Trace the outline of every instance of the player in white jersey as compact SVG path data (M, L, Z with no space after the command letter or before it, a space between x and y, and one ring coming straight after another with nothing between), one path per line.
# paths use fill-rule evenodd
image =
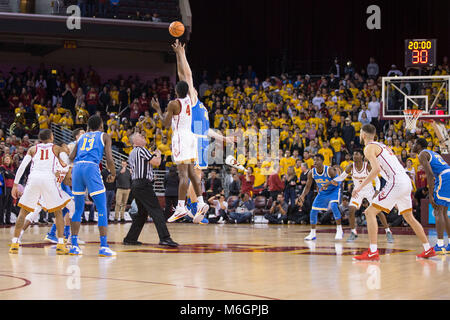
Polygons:
M207 169L208 163L207 151L209 142L208 137L214 138L217 141L225 141L229 143L233 143L236 137L226 137L216 132L209 127L208 111L198 98L198 94L193 85L192 72L186 57L184 46L177 39L172 46L177 56L177 70L179 79L187 82L192 89L189 94L191 101L191 122L191 131L194 134L197 144L195 156L197 160L195 163L195 171L200 183L201 179L202 170ZM192 183L189 183L188 196L191 202L190 207L193 217L193 223L200 223L205 222L204 215L207 211L208 207L203 205L201 210L198 209L199 200L198 200ZM175 221L183 217L175 213L167 220L171 222ZM173 147L173 138L172 145Z
M54 212L58 235L57 254L68 254L68 249L64 246L62 208L66 206L70 199L65 199L59 191L57 185L57 178L54 173L54 169L57 161L64 166L59 157L63 150L62 148L53 144L53 135L50 129L42 129L39 134L40 144L30 147L20 166L19 167L14 181L14 185L11 193L14 199L18 199L18 184L28 164L32 162L26 186L18 204L21 209L15 226L14 235L9 253L18 253L19 247L18 238L22 229L26 215L30 212L34 211L39 200L42 196L47 208L47 212Z
M155 109L161 118L164 127L172 126L172 158L177 166L179 177L178 204L173 215L169 218L168 222L174 221L180 218L190 214L185 204L187 191L189 186L189 180L191 181L198 201L197 212L205 213L209 210L209 205L203 201L199 177L195 173L194 168L194 164L197 159L197 140L192 131L192 99L197 102L197 92L193 85L192 74L183 74L183 80L180 76L180 81L176 84L175 91L177 99L171 100L168 104L166 113L163 115L158 101L153 97L151 104L152 108ZM179 48L179 44L177 41L173 48L176 53ZM177 54L177 61L179 65L181 56Z
M381 211L388 213L396 206L400 213L413 230L423 244L424 250L417 258L428 258L436 255L434 248L430 246L426 235L421 224L415 218L412 212L412 203L411 196L412 186L411 181L404 168L392 151L386 146L375 141L376 127L370 124L366 124L361 129L360 136L361 142L365 144L364 153L365 157L369 160L372 169L366 179L353 191L352 196L356 198L360 192L380 174L386 180L386 184L365 212L370 244L370 248L362 254L352 258L360 261L364 260L375 261L379 261L379 254L377 248L377 239L378 227L376 219L376 215Z
M378 176L374 179L375 185L375 190L372 183L367 184L358 194L357 196L351 198L349 208L349 222L351 230L351 233L346 242L353 242L358 237L357 235L355 219L355 212L360 208L363 201L365 198L370 204L380 191L380 181ZM350 163L344 170L340 176L333 180L337 182L343 182L350 174L352 177L354 188L358 188L361 184L368 176L371 169L370 163L364 160L364 153L360 150L355 150L353 154L353 163ZM386 217L382 211L379 211L378 216L386 232L387 242L392 244L394 241L393 236L388 224Z

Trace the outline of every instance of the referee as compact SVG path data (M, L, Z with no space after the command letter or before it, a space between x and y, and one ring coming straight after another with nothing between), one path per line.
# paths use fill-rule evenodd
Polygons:
M167 228L165 218L157 197L153 188L153 176L152 165L159 165L161 161L161 154L158 149L153 155L145 148L146 140L140 133L134 133L131 137L131 141L133 145L133 149L129 157L128 161L131 167L132 177L131 191L136 201L138 211L129 231L123 241L124 245L141 245L142 243L137 240L149 215L151 216L156 227L160 241L159 245L174 247L179 245L171 239L169 232Z

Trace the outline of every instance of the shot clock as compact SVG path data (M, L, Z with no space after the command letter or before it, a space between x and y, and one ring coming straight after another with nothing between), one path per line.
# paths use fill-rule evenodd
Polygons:
M406 39L405 42L405 67L423 67L435 65L436 55L436 39Z

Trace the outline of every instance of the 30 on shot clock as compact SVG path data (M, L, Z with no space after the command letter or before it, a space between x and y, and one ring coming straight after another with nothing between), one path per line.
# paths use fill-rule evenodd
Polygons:
M435 65L436 55L436 39L406 39L405 42L405 67L423 67L428 66Z

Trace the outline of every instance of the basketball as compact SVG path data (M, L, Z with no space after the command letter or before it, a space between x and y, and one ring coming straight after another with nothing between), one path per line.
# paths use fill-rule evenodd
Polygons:
M175 21L171 23L169 27L169 33L174 37L181 37L184 33L185 29L184 24L178 21Z

